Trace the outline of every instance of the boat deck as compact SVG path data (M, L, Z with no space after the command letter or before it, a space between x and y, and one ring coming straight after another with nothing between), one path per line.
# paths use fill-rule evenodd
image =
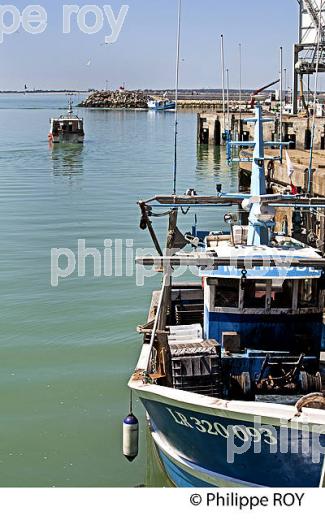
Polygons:
M256 395L256 402L273 403L282 404L295 406L296 402L304 395L293 394L295 395ZM321 370L323 386L323 393L325 393L325 352L321 356L322 360L321 363Z
M175 283L173 287L172 298L175 306L172 324L180 324L193 323L193 314L195 314L194 322L203 324L203 305L203 298L202 287L196 283ZM282 404L289 405L295 405L298 399L299 399L303 396L295 394L293 395L256 395L256 401ZM154 292L151 308L151 311L149 315L149 321L154 320L155 312L157 307L160 294L160 291ZM323 386L323 391L325 394L325 351L321 355L321 370ZM177 310L179 305L182 310Z

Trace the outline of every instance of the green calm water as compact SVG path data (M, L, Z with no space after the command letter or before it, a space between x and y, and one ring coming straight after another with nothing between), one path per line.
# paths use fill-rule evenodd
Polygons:
M136 247L151 246L147 234L139 230L139 215L136 202L155 193L171 192L174 114L156 114L141 112L78 111L85 118L86 140L84 147L62 147L51 150L48 145L49 118L60 114L66 105L65 96L27 96L0 96L0 281L1 287L0 342L0 486L135 486L145 483L147 460L145 425L142 420L141 454L131 466L121 455L121 423L128 410L127 382L138 357L141 341L135 331L136 325L145 322L151 290L159 284L159 278L138 289L132 277L94 277L91 260L87 265L86 276L80 279L75 273L52 289L50 282L51 248L69 248L76 252L78 239L85 239L87 246L103 249L104 239L133 239ZM215 182L223 182L226 189L236 189L236 176L230 173L216 150L196 147L196 114L180 114L179 193L193 186L200 194L214 193ZM210 212L200 221L203 227L220 224L223 215ZM136 414L143 420L143 408L136 402ZM187 216L188 228L194 218Z

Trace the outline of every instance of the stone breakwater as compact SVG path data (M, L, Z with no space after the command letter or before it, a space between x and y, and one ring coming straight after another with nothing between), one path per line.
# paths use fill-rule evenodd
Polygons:
M143 109L147 108L148 96L141 91L97 91L92 93L88 98L79 105L80 107L93 108L110 108Z
M118 91L96 91L90 94L88 98L79 105L80 107L91 108L122 109L147 109L147 103L149 99L162 99L166 91L152 91L148 90L144 91L140 90L128 91L116 90ZM207 99L204 98L204 94L199 95L184 93L180 92L178 100L178 108L184 110L216 112L222 112L222 100L217 96L213 97L211 96ZM232 113L238 111L238 102L231 100L230 109ZM167 97L172 100L175 99L175 93L171 91L167 93ZM243 102L242 111L247 106Z

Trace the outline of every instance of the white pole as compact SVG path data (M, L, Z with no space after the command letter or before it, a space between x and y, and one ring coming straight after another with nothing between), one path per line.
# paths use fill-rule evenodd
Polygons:
M230 107L229 90L229 69L226 70L227 78L227 130L231 129L230 128Z
M239 101L241 107L242 99L242 46L240 42L239 45Z
M175 137L174 148L174 170L173 189L173 193L176 194L177 186L177 155L178 133L178 102L179 80L180 56L180 49L181 27L182 0L178 0L178 17L177 40L176 65L176 74L175 97L175 132L174 139Z
M226 129L226 120L225 111L226 113L225 106L225 74L224 55L224 38L222 34L221 36L221 57L222 77L222 90L223 110L223 121L224 125L223 131L227 130Z
M242 127L242 45L243 44L239 43L239 110L240 116L238 132L238 139L242 140L242 133L241 135Z
M283 114L283 50L281 46L280 49L280 141L282 144L283 138L283 130L282 126ZM281 147L281 160L282 158L282 145Z

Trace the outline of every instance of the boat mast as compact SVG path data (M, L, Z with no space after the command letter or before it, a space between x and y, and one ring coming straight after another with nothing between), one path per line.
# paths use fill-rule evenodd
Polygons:
M178 17L177 40L176 65L176 74L175 97L175 122L174 145L174 164L173 187L173 194L176 195L177 189L177 155L178 133L178 102L179 80L180 56L180 48L181 26L182 2L182 0L178 0Z
M283 140L283 49L281 45L280 50L280 93L279 97L280 107L280 119L279 124L280 122L280 126L279 139L281 144ZM283 157L283 152L282 143L280 146L280 150L281 162Z
M68 115L72 115L73 113L73 105L71 96L69 96L68 103Z
M248 201L249 219L249 228L247 245L254 245L256 246L269 244L269 226L272 222L275 214L274 210L261 200L258 200L261 196L266 194L265 167L264 139L263 132L263 123L270 121L267 119L262 120L262 110L261 105L257 102L255 110L255 118L246 121L255 123L254 149L252 165L251 186L251 198L257 198L256 202Z
M240 120L240 124L239 133L242 139L241 133L242 135L242 125L241 121L242 111L242 45L243 44L239 43L239 104Z
M226 71L227 81L227 129L231 128L230 127L230 105L229 88L229 70L228 67Z
M256 118L252 120L255 122L255 132L254 136L255 144L253 158L252 170L251 189L251 196L258 196L266 194L265 172L264 163L264 142L263 129L262 110L261 106L258 102L255 110Z
M223 111L223 124L224 132L226 129L226 122L225 95L225 69L224 50L224 37L222 33L221 38L221 57L222 77L222 91Z
M239 94L240 112L241 112L242 94L242 45L243 44L239 43Z

